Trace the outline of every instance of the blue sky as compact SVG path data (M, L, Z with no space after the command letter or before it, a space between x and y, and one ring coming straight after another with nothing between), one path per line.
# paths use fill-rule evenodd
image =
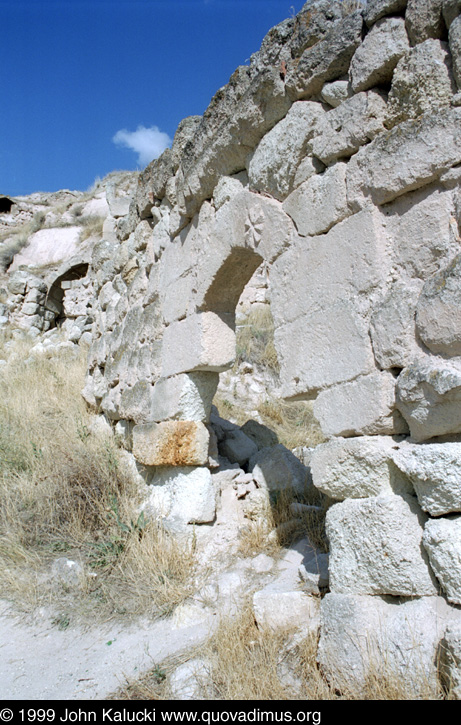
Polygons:
M122 142L129 142L142 151L145 138L130 136L138 130L156 128L171 139L180 120L186 116L203 113L216 90L226 83L238 65L248 63L250 55L258 49L265 34L274 25L302 8L302 0L0 0L0 65L2 69L0 125L0 193L15 195L66 188L86 189L98 178L113 170L143 168L147 155L141 156ZM162 140L153 129L149 141Z

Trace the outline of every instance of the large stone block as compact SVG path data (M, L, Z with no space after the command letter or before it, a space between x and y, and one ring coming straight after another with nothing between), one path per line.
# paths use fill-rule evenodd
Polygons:
M367 324L359 313L346 301L332 301L329 305L327 299L316 299L315 303L324 305L319 309L309 311L295 320L277 327L274 338L279 363L283 397L294 397L307 394L311 398L322 388L349 380L374 371L375 367L371 345L367 332Z
M288 196L283 205L283 210L294 220L298 233L302 236L315 235L325 233L334 225L350 214L346 200L346 187L345 183L346 169L346 164L339 162L321 174L315 175L302 184Z
M368 0L367 4L365 8L364 17L367 24L370 28L377 20L384 16L402 12L407 7L407 0Z
M374 372L362 376L350 382L346 382L320 392L314 404L314 414L321 426L323 434L327 436L386 435L406 433L408 429L400 414L396 409L395 394L395 380L390 372Z
M423 540L423 544L428 554L431 566L447 597L448 601L457 605L461 605L461 515L450 519L446 518L434 519L428 521L425 526Z
M361 499L349 499L328 509L326 520L326 530L330 545L330 588L332 592L400 596L426 596L436 594L437 590L426 555L421 546L424 525L427 519L413 498L382 494L376 497Z
M169 421L160 423L147 423L134 426L133 431L133 454L140 463L147 466L176 466L180 467L205 465L208 461L209 439L209 433L204 423L193 421Z
M434 353L449 356L461 356L461 255L457 255L448 267L441 270L425 282L418 301L416 312L416 327L423 342Z
M458 89L461 89L461 16L458 16L451 24L449 32L449 46L450 48L453 66L453 72L456 84Z
M400 59L409 49L409 45L404 18L382 18L373 27L362 43L357 49L351 61L349 75L354 92L364 91L381 84L385 84L391 81L394 69Z
M360 93L342 102L339 106L320 117L315 124L315 135L309 145L313 154L326 164L331 164L335 159L348 157L357 152L360 147L367 143L383 130L383 124L386 113L386 102L379 92L371 91L367 93Z
M216 496L210 471L206 468L196 468L186 467L182 468L161 468L156 470L149 482L151 483L149 497L142 506L147 514L156 518L163 518L172 528L181 530L188 524L210 523L214 520L216 511Z
M375 308L371 317L370 332L375 358L381 369L388 369L396 367L405 367L414 356L418 349L415 334L415 310L422 283L412 283L397 281L390 288L382 301Z
M437 692L438 682L438 647L447 626L460 621L459 612L450 607L442 597L425 597L402 602L396 605L395 600L379 597L329 593L323 598L321 606L321 636L319 644L318 659L321 669L331 684L339 688L344 693L366 693L370 681L385 682L388 677L391 682L404 682L407 696L411 699L421 697L426 698Z
M298 101L292 105L287 114L260 142L251 158L248 168L250 188L260 192L267 193L282 201L292 190L297 168L306 152L307 143L314 133L314 121L325 112L320 103Z
M308 468L302 464L296 456L282 444L268 448L264 448L254 454L249 463L249 468L253 473L253 477L259 487L271 491L280 491L286 489L293 489L303 495L311 484L311 478Z
M461 512L461 442L446 442L420 445L407 443L399 445L393 452L393 459L395 464L410 480L415 490L422 509L432 516L438 516L454 512Z
M391 246L394 265L392 271L395 278L401 277L414 279L417 286L421 286L421 282L437 272L442 266L446 266L459 251L459 242L457 238L457 231L453 229L453 193L438 186L430 185L424 188L405 194L382 208L382 223L385 227Z
M426 112L435 112L443 106L449 106L453 95L456 89L452 73L452 66L447 44L438 40L429 39L414 48L404 57L398 63L393 76L391 89L389 93L387 113L385 124L388 128L409 119L413 119Z
M200 371L221 372L231 366L235 356L235 335L232 329L217 315L212 312L205 312L193 315L170 325L165 329L162 348L162 377L169 377L183 372Z
M299 57L289 64L286 79L286 87L290 96L294 100L306 98L320 92L324 83L335 80L347 73L351 59L356 49L361 44L362 16L360 11L354 11L341 22L335 23L329 32L305 49Z
M120 412L123 418L134 421L137 424L146 422L152 420L152 410L153 388L152 383L146 380L138 380L132 388L126 388L121 395Z
M410 427L411 436L417 441L423 441L431 438L448 434L456 434L461 432L461 366L459 361L445 361L439 358L432 358L428 357L414 360L400 375L397 381L396 396L396 404Z
M207 422L210 415L212 401L216 391L219 380L218 374L209 372L196 372L194 373L176 375L170 378L163 378L157 381L153 391L151 411L152 415L151 420L158 422L171 419Z
M385 493L399 492L412 493L412 487L400 473L393 463L393 455L397 439L385 436L362 436L348 439L335 438L314 448L310 464L314 486L333 499L342 500L349 498L363 498Z
M348 192L348 200L354 209L362 208L367 198L379 205L389 202L404 193L423 186L438 178L443 171L461 162L461 108L443 108L439 113L426 112L414 120L404 122L387 133L380 134L369 144L361 149L349 162L346 177Z
M442 38L445 30L442 14L442 10L443 0L408 0L407 8L405 17L407 30L412 46L421 43L429 38Z

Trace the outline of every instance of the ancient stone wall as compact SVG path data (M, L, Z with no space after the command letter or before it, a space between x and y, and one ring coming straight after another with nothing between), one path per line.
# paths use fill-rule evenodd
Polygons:
M314 484L334 500L326 518L330 547L330 592L323 599L319 657L325 672L347 684L363 675L373 636L377 654L385 650L399 671L420 670L434 678L434 662L442 637L446 653L459 646L461 591L461 253L459 237L461 161L461 6L457 0L369 0L365 10L340 2L317 0L270 31L248 66L239 66L226 86L218 91L202 118L191 117L180 124L172 147L142 173L130 208L111 209L102 240L94 246L90 274L97 297L93 306L94 327L85 397L89 404L132 433L134 457L148 468L152 494L149 508L180 524L213 522L216 497L209 468L209 415L219 373L231 367L235 352L235 308L246 283L263 262L268 269L277 354L284 398L315 401L314 410L328 442L315 449L311 464Z

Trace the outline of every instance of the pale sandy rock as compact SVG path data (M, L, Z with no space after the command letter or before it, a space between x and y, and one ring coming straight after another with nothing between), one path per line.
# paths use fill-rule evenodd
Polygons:
M313 156L309 155L302 159L297 169L293 183L293 189L295 189L314 175L322 173L325 169L325 165L320 160Z
M400 375L397 381L396 402L398 408L409 425L411 434L415 441L421 441L447 434L461 433L461 366L458 361L446 361L439 358L425 357L420 359L415 359Z
M411 487L393 464L393 453L397 444L395 438L384 436L362 436L355 438L334 438L327 442L316 447L312 454L310 466L315 487L333 499L342 500L349 498L364 498L384 493L401 492L412 493Z
M370 332L375 358L381 369L389 369L395 367L405 367L414 356L417 350L417 345L415 337L415 311L422 283L412 283L397 281L392 285L383 299L375 308L371 317Z
M435 112L445 106L449 106L456 89L452 73L452 67L447 43L437 40L429 39L414 48L400 60L394 72L391 89L388 98L388 104L385 125L390 128L403 121L416 118L422 114L431 111Z
M147 422L152 420L153 396L153 387L150 381L144 380L138 380L133 386L125 389L121 394L120 409L121 416L138 424Z
M182 372L201 371L220 372L230 367L235 356L235 335L231 328L215 314L211 312L204 312L189 317L181 321L173 323L165 329L162 348L162 377L168 377Z
M444 35L445 27L442 15L442 10L443 0L408 0L407 8L405 18L407 31L412 45L415 45L424 41L429 38L440 38Z
M171 419L197 421L208 421L210 414L212 401L215 394L219 379L217 373L197 373L182 374L158 380L154 388L152 402L152 420L159 421Z
M278 258L271 268L271 308L275 324L275 343L281 368L282 396L287 397L316 391L326 386L352 379L361 374L372 373L375 367L368 331L368 319L371 303L383 283L387 264L385 252L386 240L379 211L366 210L341 222L326 234L310 239L297 239L290 249Z
M286 489L292 489L301 494L305 493L311 484L311 478L309 470L286 448L281 444L268 448L264 448L254 454L249 462L248 469L252 471L253 477L259 487L271 491L280 491Z
M208 461L209 435L207 428L203 423L195 421L168 421L159 423L150 423L135 425L133 429L133 453L137 460L144 465L153 466L196 466L205 465Z
M285 117L270 131L266 134L257 147L248 166L248 172L250 188L257 191L267 193L280 200L285 199L292 189L296 171L306 151L308 142L314 132L314 126L316 119L324 114L322 105L318 103L300 101L293 104Z
M294 629L301 628L306 632L317 633L319 626L320 601L318 597L310 596L296 587L296 583L283 574L261 590L257 591L253 596L253 610L258 627L271 629L277 631L281 629Z
M403 277L402 284L406 285L406 278L413 278L417 286L421 286L421 281L438 272L441 266L446 266L459 251L459 241L452 232L453 214L453 199L451 191L431 185L404 195L382 208L382 222L385 226L393 250L394 266L393 273L396 278Z
M322 87L321 96L322 100L329 104L334 108L338 107L339 105L353 94L348 81L346 80L339 80L331 83L327 83Z
M330 164L338 158L349 157L358 151L360 147L374 138L383 128L383 123L386 112L386 102L381 94L374 91L366 93L359 93L351 98L346 100L337 108L320 117L315 124L315 135L310 145L313 154L326 164Z
M405 19L394 17L380 19L372 28L362 43L357 49L351 61L349 75L352 88L354 92L364 91L381 84L386 84L392 80L393 72L399 60L409 49L409 44L405 26Z
M198 523L208 523L214 520L216 509L216 496L210 471L206 468L200 467L169 468L158 468L150 480L149 497L143 505L143 509L148 514L155 517L159 516L164 518L174 527L183 528L186 524Z
M415 490L422 509L432 516L436 516L461 511L461 442L446 442L419 445L407 443L399 446L397 450L393 450L393 459L395 464L410 480Z
M328 509L326 520L326 530L330 546L329 570L331 591L337 593L407 596L426 596L436 594L436 588L427 557L421 545L424 525L427 519L413 497L381 494L375 497L360 499L349 499Z
M461 516L428 520L424 529L423 544L428 554L431 566L446 595L449 602L457 605L461 605L461 569L459 565L461 558Z
M327 232L331 227L349 215L346 199L346 186L345 182L346 164L338 162L322 174L314 175L291 193L283 204L283 210L294 220L298 233L302 236L315 235Z
M423 342L432 352L448 356L461 356L461 255L457 255L448 267L444 268L425 282L419 297L416 313L416 324L417 330Z
M416 119L404 122L387 133L381 134L356 154L348 164L346 179L349 202L355 210L364 205L366 199L370 199L376 204L385 204L404 193L423 186L436 179L446 170L461 161L461 108L446 108L437 113L427 112Z
M9 270L14 271L21 265L40 266L60 262L67 258L70 258L78 254L80 246L79 241L81 227L66 227L62 228L43 229L32 234L28 239L28 243L19 253L15 255L13 263L10 265Z
M214 191L213 197L215 208L217 210L243 189L243 185L236 175L231 177L227 176L223 176L219 181Z
M351 59L355 51L360 44L363 21L360 11L354 11L341 22L332 23L332 28L320 39L302 52L296 64L289 64L286 79L286 87L290 97L294 100L306 98L320 92L325 83L339 79L347 73Z
M365 8L364 17L367 24L370 27L383 16L395 14L402 12L407 7L407 0L369 0Z
M306 393L311 397L322 388L353 379L360 375L372 373L375 367L370 340L367 335L367 324L360 313L354 309L348 300L328 303L328 299L316 298L319 309L310 311L291 322L281 324L276 330L274 340L281 369L280 376L282 397L292 397Z
M359 377L353 381L334 386L319 393L314 405L314 415L319 422L323 433L327 436L383 435L390 435L408 432L408 428L396 408L395 389L395 380L391 373L385 372L376 372Z
M395 600L374 596L329 593L323 598L321 608L321 634L318 653L319 663L328 680L346 692L366 692L368 677L383 677L383 664L387 675L405 681L408 696L416 698L423 696L428 685L433 687L435 693L438 684L437 651L447 625L459 619L459 613L449 607L442 597L425 597L408 600L396 606Z
M83 208L80 216L84 218L87 217L107 217L109 211L109 207L106 198L102 197L96 197L86 202Z

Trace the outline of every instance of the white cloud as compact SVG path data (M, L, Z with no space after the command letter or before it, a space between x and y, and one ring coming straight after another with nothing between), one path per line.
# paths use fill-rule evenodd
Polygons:
M130 132L125 129L120 130L114 135L112 140L115 144L125 146L131 149L138 154L138 162L141 166L145 166L160 155L165 149L171 145L172 141L168 135L160 130L156 125L149 128L139 125L136 131Z

